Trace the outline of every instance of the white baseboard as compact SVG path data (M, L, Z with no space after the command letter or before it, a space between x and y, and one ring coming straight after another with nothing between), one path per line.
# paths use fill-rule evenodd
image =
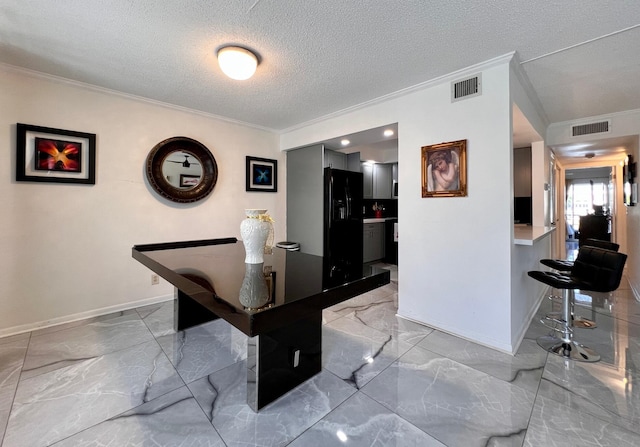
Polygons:
M141 300L92 310L38 322L2 329L0 329L0 338L19 334L58 325L95 317L105 315L110 313L119 312L144 306L163 302L174 299L173 294L169 294L145 299Z
M511 350L511 348L504 345L492 344L481 339L481 336L474 334L469 335L469 334L464 335L437 323L431 322L424 322L396 313L397 317L413 322L426 327L440 331L445 333L483 346L513 356L514 354Z

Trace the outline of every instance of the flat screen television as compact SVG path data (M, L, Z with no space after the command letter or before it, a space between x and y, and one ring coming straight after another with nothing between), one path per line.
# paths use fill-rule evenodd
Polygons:
M532 224L532 201L531 197L514 197L514 223L523 224Z

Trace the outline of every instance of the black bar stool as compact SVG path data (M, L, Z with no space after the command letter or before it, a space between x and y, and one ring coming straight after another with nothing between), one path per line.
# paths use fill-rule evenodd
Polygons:
M557 259L541 259L540 263L560 272L570 272L573 266L574 262L572 261ZM576 316L574 311L575 301L571 303L571 313L573 320L573 326L576 327L592 329L597 327L596 323L592 320L580 316ZM584 246L588 246L597 247L618 252L619 244L608 241L590 238L585 241ZM551 300L555 300L563 298L556 295L551 294L547 297ZM554 317L560 316L554 312L554 313L548 315Z
M566 272L570 271L573 266L573 261L564 260L556 259L541 259L540 263L554 269L562 272ZM601 248L618 252L619 248L619 244L608 241L601 240L597 239L590 238L585 240L584 246L589 246Z
M611 250L586 245L581 248L570 272L565 273L541 271L528 271L529 276L552 287L562 290L562 313L559 318L545 317L541 322L560 334L561 338L554 335L544 336L537 339L538 344L547 351L568 359L591 362L599 361L601 356L593 350L573 340L573 320L571 311L576 289L598 292L609 292L617 289L620 283L627 255ZM556 324L549 326L548 321Z

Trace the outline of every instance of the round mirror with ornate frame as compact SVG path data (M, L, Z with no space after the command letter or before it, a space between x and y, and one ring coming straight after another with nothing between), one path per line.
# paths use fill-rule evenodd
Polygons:
M210 194L213 190L217 181L218 173L217 163L209 150L202 143L187 137L173 137L160 142L150 151L146 161L146 174L152 188L163 197L175 202L188 203L201 200Z

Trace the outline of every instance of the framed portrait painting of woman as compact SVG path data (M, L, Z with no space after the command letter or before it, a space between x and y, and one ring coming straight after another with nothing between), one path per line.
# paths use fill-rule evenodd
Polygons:
M422 197L463 197L467 196L466 140L460 140L451 142L443 143L422 147Z

